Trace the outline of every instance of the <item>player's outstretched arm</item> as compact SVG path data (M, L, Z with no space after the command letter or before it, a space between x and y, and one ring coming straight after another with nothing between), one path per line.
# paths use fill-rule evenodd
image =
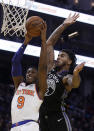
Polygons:
M24 44L22 44L20 48L18 50L14 55L12 59L12 68L11 72L14 84L15 88L16 89L17 89L19 85L23 80L22 70L21 61L25 50L27 45L32 38L29 38L27 34L25 36Z
M43 29L41 31L41 49L39 62L38 69L38 73L39 87L39 95L42 100L44 97L45 91L46 93L47 85L47 54L46 39L46 31L47 27L46 23L43 23Z
M79 73L80 73L83 68L85 64L85 62L82 63L76 66L73 72L73 75L68 74L68 75L63 78L63 82L65 85L66 90L67 88L67 91L71 91L72 88L78 88L80 85L80 81L81 81Z
M73 88L78 88L80 84L80 78L79 74L82 70L85 64L85 62L82 63L76 66L73 72L72 85Z
M46 43L47 43L47 58L48 72L50 71L54 64L54 48L53 48L60 36L65 29L71 25L76 22L76 21L79 16L80 15L75 13L72 17L71 14L69 15L67 19L65 19L63 23L58 27L55 29L55 30L48 39Z

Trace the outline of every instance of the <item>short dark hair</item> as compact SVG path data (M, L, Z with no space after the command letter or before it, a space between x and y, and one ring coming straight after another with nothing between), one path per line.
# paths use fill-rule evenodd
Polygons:
M59 52L63 52L67 53L70 59L71 61L72 59L72 62L70 66L69 73L73 73L73 71L76 65L76 61L77 59L74 52L68 49L63 49Z

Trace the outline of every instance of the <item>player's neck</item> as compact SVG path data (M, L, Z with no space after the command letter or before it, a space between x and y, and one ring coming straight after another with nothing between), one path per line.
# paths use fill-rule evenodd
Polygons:
M57 73L59 73L63 71L67 71L68 73L69 70L69 66L65 66L61 67L58 67L57 69Z

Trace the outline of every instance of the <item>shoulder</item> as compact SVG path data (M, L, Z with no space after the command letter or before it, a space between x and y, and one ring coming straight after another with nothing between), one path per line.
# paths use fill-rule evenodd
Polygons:
M26 85L26 83L24 82L22 82L18 85L21 86L25 87Z

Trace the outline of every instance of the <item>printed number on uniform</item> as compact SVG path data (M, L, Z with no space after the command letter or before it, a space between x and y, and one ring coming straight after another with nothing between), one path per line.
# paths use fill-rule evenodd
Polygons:
M17 104L18 109L19 109L23 108L25 100L24 96L19 96L17 102L18 100L18 106Z

